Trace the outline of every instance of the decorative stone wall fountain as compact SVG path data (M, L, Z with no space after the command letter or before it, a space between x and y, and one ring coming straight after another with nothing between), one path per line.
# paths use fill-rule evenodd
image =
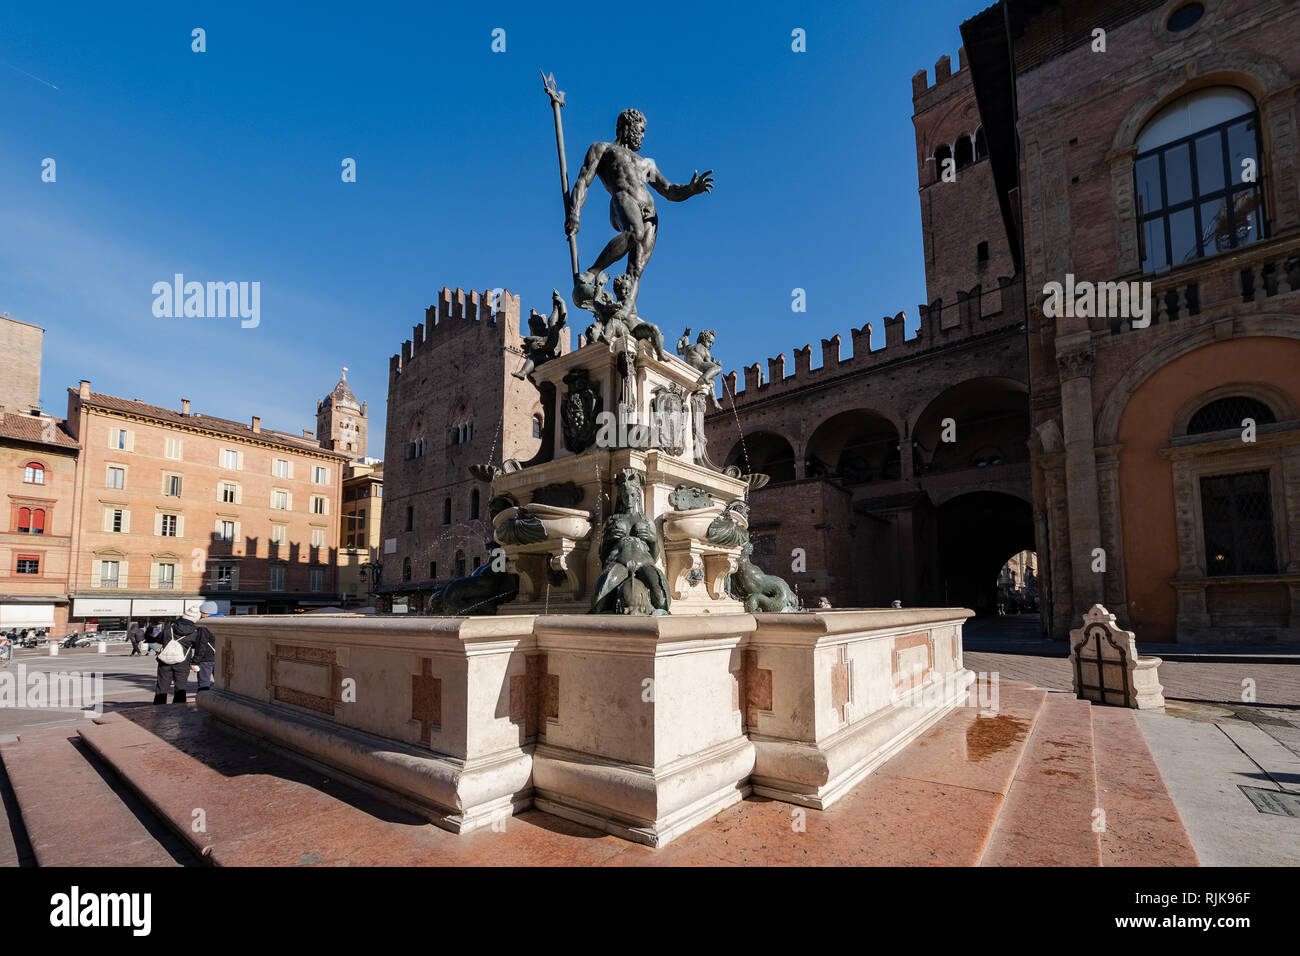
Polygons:
M962 609L800 611L787 583L752 564L746 493L767 478L720 469L710 460L702 424L719 367L709 353L713 334L683 335L668 356L659 329L636 314L636 295L657 222L645 183L675 202L710 190L710 173L673 186L637 154L646 120L634 110L619 116L617 142L594 145L566 203L575 284L573 301L596 317L576 352L555 354L566 309L558 292L550 319L534 315L519 376L536 384L545 410L541 452L532 460L480 464L471 471L492 486L490 509L499 552L492 562L434 595L442 616L227 617L208 621L218 641L216 687L198 700L212 716L461 833L532 806L650 845L661 845L751 793L824 809L963 699L974 676L961 665ZM574 236L587 187L596 175L615 191L615 224L624 230L587 272L579 273ZM629 250L639 250L609 294L603 269ZM642 210L639 222L620 221L623 198ZM564 96L546 81L558 126Z

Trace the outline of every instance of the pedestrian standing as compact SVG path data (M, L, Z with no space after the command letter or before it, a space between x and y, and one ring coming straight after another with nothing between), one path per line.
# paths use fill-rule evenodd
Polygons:
M158 639L162 646L157 658L157 683L153 703L157 705L166 703L168 691L173 693L172 703L183 703L187 701L186 687L191 667L191 658L198 635L197 621L200 617L199 609L195 607L186 611L184 615L170 622L164 627L160 627L161 633Z
M192 669L197 672L197 694L211 689L215 660L214 638L209 629L200 624L197 629L198 633L194 646L194 653L192 659ZM218 615L218 605L212 601L204 601L199 608L200 620Z

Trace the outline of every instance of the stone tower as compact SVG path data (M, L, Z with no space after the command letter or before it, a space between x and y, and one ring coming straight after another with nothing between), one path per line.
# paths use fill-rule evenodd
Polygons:
M500 464L506 458L530 459L540 447L542 405L537 387L512 376L522 363L520 297L501 291L497 295L444 288L390 362L385 463L385 500L381 526L383 598L419 611L437 585L470 572L490 557L485 544L492 534L489 512L490 487L470 476L469 465ZM568 352L570 330L561 332L561 352Z
M365 458L367 450L367 403L359 402L347 383L346 373L348 369L344 367L339 381L332 391L322 400L318 402L316 436L322 447L350 453L353 458Z
M997 294L1001 280L1009 282L1017 273L1001 214L973 86L963 47L959 54L959 70L953 74L948 55L936 61L934 85L927 85L927 72L921 69L913 78L914 127L916 139L919 195L927 287L927 302L932 310L937 300L949 306L976 294ZM950 160L948 179L944 178L945 160Z

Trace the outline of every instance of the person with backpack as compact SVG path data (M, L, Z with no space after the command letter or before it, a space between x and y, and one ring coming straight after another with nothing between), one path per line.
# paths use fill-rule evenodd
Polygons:
M186 610L183 616L175 619L162 628L158 641L162 645L157 660L157 682L153 705L166 704L168 691L173 692L172 703L185 703L187 699L186 687L191 667L191 657L200 638L200 630L196 623L201 617L199 608L195 607Z

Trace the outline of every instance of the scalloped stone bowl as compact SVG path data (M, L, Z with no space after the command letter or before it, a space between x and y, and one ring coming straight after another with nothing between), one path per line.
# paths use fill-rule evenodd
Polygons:
M724 508L720 503L710 506L682 511L668 511L663 516L663 530L665 538L672 541L680 541L687 540L704 541L710 523L724 512Z
M547 534L547 541L561 538L578 539L585 539L591 530L591 515L589 511L535 503L506 509L493 518L493 527L498 528L507 521L513 519L521 509L540 520Z

